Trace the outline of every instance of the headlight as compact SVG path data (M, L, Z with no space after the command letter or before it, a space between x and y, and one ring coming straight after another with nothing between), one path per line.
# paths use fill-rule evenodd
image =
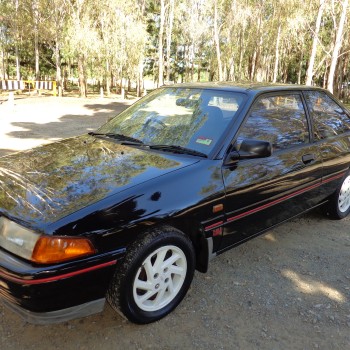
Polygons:
M96 251L89 239L79 237L55 236L41 235L35 232L25 228L3 217L0 217L0 247L16 255L33 262L47 264L60 262L83 256L94 254Z
M40 235L34 232L24 228L14 222L7 219L3 217L0 217L0 246L6 250L10 251L14 254L29 260L31 259L32 253L35 245L40 237Z

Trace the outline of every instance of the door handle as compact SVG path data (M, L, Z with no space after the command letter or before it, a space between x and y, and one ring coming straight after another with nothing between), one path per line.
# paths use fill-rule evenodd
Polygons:
M316 158L314 154L306 154L302 156L302 160L304 164L308 164L314 162Z

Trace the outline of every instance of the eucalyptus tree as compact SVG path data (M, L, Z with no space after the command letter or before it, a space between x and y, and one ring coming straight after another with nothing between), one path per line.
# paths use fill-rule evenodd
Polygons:
M212 38L210 31L210 24L211 20L210 16L212 11L210 3L206 3L201 0L183 0L178 4L178 8L176 12L176 22L177 36L176 40L177 46L176 52L181 53L182 61L182 72L184 76L184 80L189 81L200 80L201 67L204 60L209 58L205 56L205 46ZM197 70L197 78L194 77L195 67Z
M164 81L164 73L163 75L164 67L164 62L163 58L164 54L163 49L163 41L164 29L166 12L166 8L168 5L168 3L166 7L165 0L159 0L160 2L160 17L159 15L160 21L159 35L158 44L158 84L159 86L163 85Z
M20 48L23 38L25 38L25 32L24 27L25 23L24 18L23 3L19 0L1 0L1 17L2 37L3 59L5 61L5 55L9 56L12 46L14 49L15 69L16 73L16 79L19 80L21 79L21 69ZM7 58L7 65L11 64ZM6 54L4 51L5 47L7 50ZM3 62L3 67L5 66L4 61Z
M101 63L101 71L105 78L107 94L109 93L111 77L120 78L121 83L130 79L138 81L140 69L140 65L144 54L146 37L146 29L143 16L144 6L144 2L135 2L131 0L104 0L99 2L96 11L96 16L99 24L100 50L98 54L98 58Z
M98 52L100 43L95 21L93 21L93 3L89 0L66 0L69 15L67 21L67 29L64 47L65 56L77 59L79 80L80 97L86 97L87 93L87 85L86 81L87 75L87 61Z
M170 61L171 51L172 38L173 32L174 17L175 5L175 0L169 0L169 9L168 13L169 13L166 25L166 75L166 79L169 83L170 79L171 67Z
M339 22L337 22L337 18L335 19L334 24L335 34L336 32L334 46L332 52L331 62L327 82L327 89L333 93L334 76L342 44L344 28L348 9L349 0L340 1L338 12Z
M98 79L108 94L114 81L137 81L138 95L141 91L143 75L152 75L159 86L165 80L176 80L179 73L185 81L200 80L203 68L209 72L209 80L240 80L282 82L314 83L338 92L350 76L349 62L350 58L349 0L245 0L101 0L97 2L93 0L0 0L0 76L19 76L33 71L37 78L48 70L56 71L56 80L60 86L62 78L61 64L69 61L78 72L81 97L86 95L86 80L89 75Z
M221 57L220 38L220 31L221 27L220 23L218 23L220 19L219 16L218 12L219 0L214 0L213 6L214 8L214 17L213 19L214 23L213 28L214 26L214 38L216 54L217 58L218 70L218 80L221 81L223 80L223 73Z
M41 0L44 7L45 5L47 19L45 25L41 25L41 35L54 54L54 58L56 74L56 80L58 87L58 91L60 96L62 95L64 74L63 76L62 71L62 51L64 48L65 40L66 36L68 16L70 9L71 9L66 0Z
M317 51L317 45L319 38L319 34L321 23L322 17L326 2L326 0L319 0L317 15L315 26L313 30L313 33L312 48L309 60L308 71L307 69L306 84L310 86L312 82L314 65Z
M0 59L1 57L0 66L0 79L6 79L8 75L7 68L8 68L7 55L9 43L8 29L5 23L5 15L7 7L7 1L3 0L0 0Z

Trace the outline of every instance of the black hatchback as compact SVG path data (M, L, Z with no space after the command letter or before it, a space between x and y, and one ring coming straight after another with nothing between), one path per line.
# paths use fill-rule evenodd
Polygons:
M195 269L206 273L210 259L226 250L244 242L289 219L322 205L332 218L342 219L350 212L350 112L326 90L304 86L282 85L238 85L212 84L183 84L160 88L143 98L94 132L0 158L0 296L2 301L30 322L43 324L62 321L102 311L106 300L130 320L137 323L148 323L162 318L176 307L184 297L191 283Z

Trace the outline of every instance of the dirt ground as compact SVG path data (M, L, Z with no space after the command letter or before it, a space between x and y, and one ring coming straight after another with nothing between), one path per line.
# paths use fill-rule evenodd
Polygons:
M316 210L277 228L216 258L212 263L207 274L196 273L191 289L185 299L174 312L161 321L145 326L131 324L115 313L107 304L103 313L57 325L37 326L26 323L13 313L0 304L0 349L33 349L37 350L64 349L223 349L350 349L350 217L340 221L332 221L322 215L321 211ZM59 138L80 134L94 129L131 102L114 99L83 99L46 97L42 98L28 98L15 100L13 105L0 99L0 155L35 146L44 142L51 142Z

